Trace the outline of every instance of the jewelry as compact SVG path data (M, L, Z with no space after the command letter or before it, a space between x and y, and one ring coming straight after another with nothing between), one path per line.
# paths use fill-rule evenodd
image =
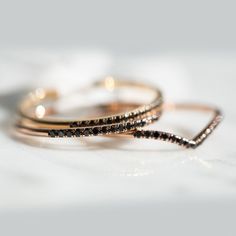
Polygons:
M213 113L213 117L212 118L205 128L202 129L196 136L191 139L188 139L168 132L149 130L137 130L132 133L133 138L140 138L153 139L165 141L177 144L186 148L195 148L202 144L206 139L213 131L219 124L222 121L223 117L221 112L219 109L208 106L203 105L189 104L165 104L164 106L164 110L168 110L179 109L198 111L205 112L209 112ZM132 134L128 134L126 135L130 135Z
M154 98L148 103L144 105L136 104L127 102L125 103L118 102L106 104L103 108L109 109L114 107L118 108L116 111L123 107L130 107L127 112L120 112L107 116L98 117L98 118L78 120L58 120L54 118L45 117L45 114L55 113L52 107L47 108L42 105L43 102L50 98L57 99L59 95L54 90L37 90L29 95L21 104L20 109L21 118L17 121L16 126L19 131L25 134L36 136L53 137L79 137L103 135L107 136L112 135L148 139L154 139L174 143L186 148L195 148L202 144L206 139L220 123L223 117L219 109L205 105L189 104L163 104L161 92L157 88L153 88L149 86L128 81L116 81L112 79L109 83L105 80L95 83L94 86L112 90L125 87L130 89L139 88L146 90L155 94ZM173 110L173 109L190 110L204 112L209 112L213 113L213 117L204 129L203 129L194 137L190 139L168 132L153 130L143 130L143 127L158 120L161 115L162 111ZM38 107L42 107L43 115L37 112Z
M222 121L223 117L219 109L208 106L193 104L163 104L163 111L172 110L189 110L201 112L208 112L213 113L213 117L204 129L197 134L194 138L190 139L185 138L175 134L167 132L154 130L141 130L138 128L134 130L129 129L129 123L127 123L127 126L121 125L114 126L114 125L109 126L97 127L93 127L82 129L77 129L61 130L57 131L58 133L58 137L76 137L96 135L104 135L115 134L120 136L118 130L122 127L122 134L128 137L140 138L149 139L154 139L174 143L183 147L188 148L195 148L202 144L206 139L214 130L219 124ZM43 129L31 128L30 127L27 120L25 125L18 125L18 128L21 129L21 132L32 135L41 136L48 136L47 134L48 130ZM148 123L151 123L155 120L154 117L149 117ZM59 134L63 131L66 135ZM22 120L22 124L24 123Z
M105 116L93 119L75 120L58 120L54 118L48 118L44 116L46 114L54 113L52 108L47 108L41 104L48 99L58 99L58 95L56 91L50 90L37 90L25 98L20 105L19 113L23 118L17 122L16 126L20 131L28 134L53 137L69 137L92 136L116 133L114 134L121 133L133 130L139 127L142 127L157 120L161 116L162 95L159 89L139 83L129 81L115 80L110 77L98 82L93 85L92 88L102 88L110 91L114 91L119 88L139 89L147 91L153 95L152 100L146 104L140 105L136 108L123 113L113 114L115 115Z

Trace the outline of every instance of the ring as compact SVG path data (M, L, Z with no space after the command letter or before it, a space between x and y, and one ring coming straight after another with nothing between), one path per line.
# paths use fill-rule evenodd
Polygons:
M213 131L219 124L222 120L223 116L220 110L216 108L204 105L192 104L166 104L163 106L163 110L189 110L201 112L209 112L213 114L212 118L206 126L196 135L193 138L189 139L180 136L172 133L160 131L148 130L137 130L131 134L135 138L140 138L153 139L165 141L177 144L186 148L195 148L202 144L206 139Z
M107 115L94 118L79 119L73 120L67 119L59 120L53 117L49 117L46 115L57 113L57 110L51 106L48 107L43 104L49 99L54 101L61 98L55 90L37 90L32 93L23 100L19 108L20 118L16 123L16 126L19 131L28 135L49 137L52 138L58 137L62 138L69 137L81 137L105 135L105 136L114 135L119 137L123 136L128 137L159 140L173 143L186 148L195 148L202 144L206 139L214 130L219 124L223 118L221 111L214 107L196 104L179 104L163 103L162 94L159 89L154 87L143 84L128 81L116 80L110 77L106 79L95 83L90 89L102 88L113 93L118 89L126 88L130 91L133 89L138 89L142 91L147 91L155 96L149 102L145 103L127 101L123 102L118 99L114 101L98 106L100 109L108 111L112 109L112 114ZM168 132L153 130L144 130L143 127L157 121L160 117L163 111L176 110L189 110L201 112L208 112L213 114L212 118L206 126L197 134L190 139ZM37 110L42 108L42 114ZM124 107L126 111L120 112Z
M54 137L69 137L92 136L122 133L133 130L151 123L159 119L163 102L162 94L159 89L145 84L129 81L115 80L111 77L109 77L104 80L99 81L92 85L89 89L101 89L101 88L114 93L121 89L128 89L129 94L133 90L138 90L139 94L147 92L151 96L151 100L146 103L137 105L136 109L131 109L122 113L118 113L107 116L98 117L90 119L83 119L69 120L65 119L61 120L47 117L46 115L52 113L56 113L52 107L47 107L42 104L48 100L52 100L54 101L61 98L55 90L36 90L28 95L21 103L19 109L19 113L22 118L17 122L16 127L21 131L32 135ZM116 102L119 107L119 98Z

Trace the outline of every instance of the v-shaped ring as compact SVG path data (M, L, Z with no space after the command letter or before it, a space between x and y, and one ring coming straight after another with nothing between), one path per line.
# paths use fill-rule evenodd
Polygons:
M151 130L137 130L133 132L133 136L136 138L143 138L160 140L170 142L182 146L186 148L195 148L202 144L206 139L213 131L219 124L222 120L223 118L222 114L220 110L216 108L204 105L192 104L172 104L168 103L163 105L163 111L168 110L179 109L200 111L213 113L213 116L209 123L195 136L191 139L188 139L184 137L182 137L178 135L167 132Z

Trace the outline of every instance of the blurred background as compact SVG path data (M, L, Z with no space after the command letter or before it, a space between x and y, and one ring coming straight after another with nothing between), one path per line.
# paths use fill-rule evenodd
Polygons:
M142 235L235 235L236 189L236 179L235 126L236 112L234 108L236 79L236 33L235 29L236 17L235 13L236 5L235 1L201 1L172 0L162 1L102 1L50 1L21 1L0 1L0 234L5 236L10 235ZM180 150L164 143L131 141L118 143L110 141L95 146L91 141L80 141L76 143L77 147L72 149L64 147L67 140L60 142L61 148L49 148L44 140L37 145L28 145L12 138L9 132L10 122L15 113L20 99L31 89L37 87L54 87L65 93L107 75L117 75L157 85L163 89L167 101L189 101L218 105L225 114L224 122L203 146L193 151ZM191 128L198 121L197 116L183 120ZM169 122L174 122L171 116Z
M182 50L215 51L235 50L235 2L230 0L222 1L213 1L209 0L191 1L184 0L176 1L171 0L167 1L101 1L24 1L8 1L1 4L1 43L2 47L39 47L41 48L48 47L52 48L93 47L108 49L114 53L145 53L170 52Z

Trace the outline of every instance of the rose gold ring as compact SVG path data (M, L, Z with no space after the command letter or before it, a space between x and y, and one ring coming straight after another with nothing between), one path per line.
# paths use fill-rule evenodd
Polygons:
M20 117L16 123L17 130L28 135L49 137L50 138L65 138L76 137L99 136L113 136L120 137L122 136L143 139L152 139L169 142L179 145L186 148L195 148L202 144L215 129L223 119L221 111L217 108L205 105L191 104L179 104L163 103L162 95L159 89L154 87L139 83L119 80L114 80L111 76L103 80L95 83L91 88L102 88L106 90L114 92L118 89L128 88L128 90L137 89L141 91L146 91L153 95L151 100L146 103L137 103L128 101L122 102L119 100L97 106L110 114L108 115L91 118L71 120L69 119L58 119L47 116L58 112L51 106L46 106L44 103L51 99L53 100L60 98L57 92L53 90L36 90L25 98L20 105L19 111ZM212 117L208 124L197 134L191 138L187 138L173 133L163 131L143 129L143 127L152 123L158 120L163 112L176 109L179 110L186 110L212 113Z

